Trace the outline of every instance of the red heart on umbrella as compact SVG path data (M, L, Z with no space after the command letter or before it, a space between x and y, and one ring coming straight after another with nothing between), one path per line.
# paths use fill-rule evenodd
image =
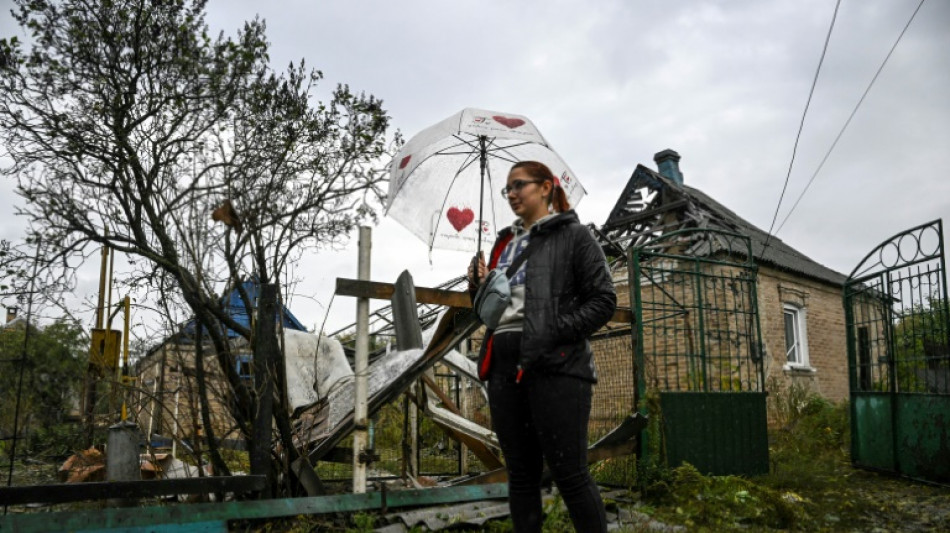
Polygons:
M459 232L474 220L474 214L472 210L468 208L460 209L452 207L447 210L446 215L451 225Z
M399 165L399 169L403 169L407 166L410 161L412 156L410 155L406 155L401 161Z
M504 125L509 128L513 129L525 124L524 120L517 118L511 118L503 116L493 116L492 118L497 122Z

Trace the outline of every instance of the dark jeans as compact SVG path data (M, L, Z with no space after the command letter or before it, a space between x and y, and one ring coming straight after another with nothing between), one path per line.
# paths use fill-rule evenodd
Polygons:
M521 335L517 333L502 333L494 337L491 373L488 388L492 424L500 443L508 471L509 499L513 523L517 532L540 532L542 521L541 485L543 468L542 456L547 463L570 514L573 525L578 532L606 532L605 510L598 488L590 476L587 465L587 430L591 406L592 384L583 380L565 375L527 373L519 384L515 382L517 356L520 350Z

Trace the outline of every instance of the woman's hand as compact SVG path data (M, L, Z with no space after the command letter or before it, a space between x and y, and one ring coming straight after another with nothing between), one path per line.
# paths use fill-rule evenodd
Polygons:
M480 282L487 276L487 267L484 258L484 254L480 251L477 256L473 257L473 259L469 264L467 274L469 282L472 286L478 286ZM477 271L478 277L476 280L474 270L477 263Z

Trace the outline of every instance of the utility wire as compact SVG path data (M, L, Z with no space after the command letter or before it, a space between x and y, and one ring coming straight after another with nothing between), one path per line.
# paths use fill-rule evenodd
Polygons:
M786 223L813 182L821 170L846 130L888 61L895 49L919 11L925 0L921 0L915 10L899 35L885 58L852 111L850 115L807 184L796 200L792 207L786 215L776 231L777 234Z
M763 246L761 254L764 255L765 251L769 245L771 239L782 201L786 192L793 166L805 120L817 83L820 71L823 63L839 9L841 0L837 0L833 15L820 58L802 116L800 124L793 148L792 154L787 173L779 200L776 207L766 240Z

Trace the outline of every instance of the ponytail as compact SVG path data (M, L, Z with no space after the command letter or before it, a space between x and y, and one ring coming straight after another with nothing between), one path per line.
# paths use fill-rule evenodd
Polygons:
M514 164L511 169L512 171L518 168L523 169L527 174L536 179L552 182L552 192L549 204L553 209L557 213L568 211L571 207L564 190L561 186L560 181L545 164L535 161L521 161Z
M554 187L552 190L552 197L551 204L555 212L563 212L568 211L571 207L564 190L560 185L559 180L554 180Z

